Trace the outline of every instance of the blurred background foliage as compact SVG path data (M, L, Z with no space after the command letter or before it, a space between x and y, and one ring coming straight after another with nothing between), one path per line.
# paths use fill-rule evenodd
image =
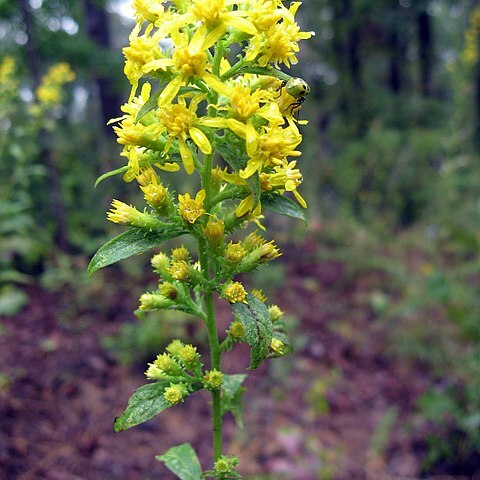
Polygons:
M303 27L317 31L315 38L304 45L292 75L304 77L313 90L299 115L310 120L304 134L302 169L305 178L302 193L307 198L318 247L317 257L343 260L351 272L379 270L385 274L384 287L371 293L370 303L378 321L389 327L388 349L393 358L423 365L430 373L430 390L418 400L418 412L434 426L425 470L442 461L477 462L480 454L480 86L480 9L473 0L309 0L301 9ZM94 294L110 301L116 293L97 293L109 282L85 278L85 263L103 241L117 233L103 218L112 196L132 201L132 192L116 178L105 181L99 189L92 188L97 176L122 165L108 120L117 116L128 93L121 52L131 27L127 2L98 0L0 0L0 214L0 315L16 314L28 301L26 285L40 281L45 289L75 291L70 307L82 312ZM134 336L130 324L103 344L131 364L138 349L155 351L153 330L162 343L162 333L151 324ZM123 282L141 277L142 259L121 270ZM304 231L298 231L289 238L301 244Z

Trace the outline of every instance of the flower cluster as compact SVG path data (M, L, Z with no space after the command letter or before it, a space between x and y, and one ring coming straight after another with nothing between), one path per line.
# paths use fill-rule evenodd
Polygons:
M240 424L245 375L223 373L221 355L242 341L250 345L250 369L256 368L268 357L285 355L290 348L282 310L276 305L266 306L267 299L261 290L250 290L236 276L252 271L282 255L275 242L265 237L264 212L268 210L303 219L306 202L298 191L303 179L297 165L301 140L299 112L310 89L303 79L292 77L279 69L297 63L298 41L310 38L313 32L302 32L294 17L301 3L293 1L288 8L279 0L133 0L136 24L123 51L126 60L124 71L131 85L129 100L121 107L122 115L111 121L127 165L103 175L98 181L121 172L126 182L137 182L147 205L142 210L116 199L107 215L108 220L131 228L102 247L92 260L90 271L185 235L194 241L152 256L151 264L158 280L152 290L141 295L138 313L168 309L180 310L198 317L206 326L210 355L209 370L204 370L196 347L175 340L147 368L146 377L154 382L139 389L122 416L116 420L116 429L121 430L151 418L151 408L143 408L143 400L159 397L155 404L161 410L180 403L195 390L206 389L212 394L214 469L203 473L218 479L242 478L235 470L239 459L222 455L222 418L229 410ZM228 301L233 315L222 339L215 317L214 295ZM182 169L192 178L190 191L174 192L164 178ZM193 451L184 445L169 451L173 455L195 456ZM256 224L255 231L239 236L239 229L250 227Z
M75 80L75 74L68 63L63 62L53 65L42 78L40 84L37 88L35 93L39 103L46 108L50 108L61 103L62 99L62 87L67 83L69 83Z
M202 369L203 365L200 360L200 355L197 351L197 348L190 344L185 344L178 339L171 342L167 347L165 353L159 354L153 362L148 364L148 368L145 373L147 379L160 382L164 382L165 387L163 393L163 397L168 403L173 405L183 402L184 398L194 391L204 388L210 390L217 390L221 387L223 380L223 374L215 368L204 372Z
M222 198L240 199L235 210L237 217L258 222L261 217L261 202L257 191L281 194L291 191L302 207L307 205L297 190L302 182L302 176L291 157L299 157L297 148L302 139L295 116L301 103L283 87L289 77L277 68L297 63L298 42L311 36L313 32L302 32L294 19L301 2L293 2L288 9L280 0L214 0L210 2L187 0L170 2L135 0L133 5L137 22L130 36L130 44L124 48L126 75L132 86L129 101L122 108L123 115L111 121L118 123L114 128L128 163L124 178L128 182L155 168L175 172L181 164L189 175L198 170L200 174L210 165L203 160L215 150L229 166L218 173ZM183 217L193 224L203 212L203 197L200 191L194 199L187 193L179 197ZM229 56L229 51L241 50L234 63Z

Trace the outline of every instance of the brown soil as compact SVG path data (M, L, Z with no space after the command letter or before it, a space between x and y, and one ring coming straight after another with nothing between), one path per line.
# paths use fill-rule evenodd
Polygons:
M297 351L291 358L271 360L249 375L245 400L245 429L235 432L231 417L225 420L226 451L239 454L242 473L247 477L264 474L262 478L296 480L334 479L339 480L385 480L418 478L425 450L414 413L416 398L427 388L428 378L421 369L403 366L386 356L385 329L369 309L369 293L383 284L384 278L375 272L353 277L346 275L343 264L334 262L312 262L306 256L308 249L286 256L287 281L277 301L285 311L300 320L295 335L300 339ZM142 366L130 368L117 364L100 345L100 338L117 330L135 307L136 299L122 293L108 313L101 316L95 310L82 312L81 318L65 319L65 302L38 287L28 287L29 304L19 315L1 320L5 330L0 337L0 369L11 381L0 391L0 480L142 480L175 478L153 457L180 443L191 442L207 469L211 457L208 395L203 392L190 397L184 404L170 409L151 421L122 433L113 433L113 418L120 414L132 392L145 381ZM225 357L225 370L236 374L247 366L248 350L239 345ZM373 444L374 434L392 411L395 416L392 429L385 444ZM228 321L229 306L222 303L219 307L221 320Z

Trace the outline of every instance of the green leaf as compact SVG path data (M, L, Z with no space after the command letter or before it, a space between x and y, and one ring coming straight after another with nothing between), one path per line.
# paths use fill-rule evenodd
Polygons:
M142 118L152 110L158 107L158 99L160 95L161 91L162 90L159 90L150 97L141 108L138 113L135 120L135 123L138 123L141 119Z
M268 310L264 303L252 294L248 294L246 299L248 304L241 302L234 303L232 306L235 318L241 321L245 329L245 335L244 339L251 347L251 360L250 369L255 369L260 365L268 354L272 338L272 324Z
M263 194L261 200L263 209L269 210L279 214L284 215L295 218L300 219L306 222L308 221L306 216L305 209L289 198L279 194Z
M172 405L164 398L163 394L165 389L169 384L166 382L157 382L144 385L137 389L129 399L127 407L121 415L121 416L115 419L114 426L115 432L122 431L142 423L154 417Z
M90 262L87 270L90 275L99 269L107 266L134 255L142 253L161 244L166 241L184 234L187 231L175 225L168 225L161 231L147 231L136 228L132 228L109 241L98 250Z
M216 142L215 147L225 160L232 168L236 173L245 168L248 162L248 156L245 152L244 147L239 143L239 139L233 134L228 131L225 135L225 143L221 142ZM247 185L254 199L254 207L259 203L261 194L260 181L258 172L256 172L246 180Z
M189 443L170 448L165 454L156 456L156 459L165 463L166 467L175 474L182 480L202 480L202 469L196 453Z
M224 375L221 390L221 412L223 417L230 410L234 416L236 422L239 427L243 429L243 405L242 398L246 388L241 385L247 376L243 374L237 374L233 375Z
M94 185L94 189L95 188L104 180L112 176L122 173L126 172L129 168L129 166L128 165L106 173L99 176Z

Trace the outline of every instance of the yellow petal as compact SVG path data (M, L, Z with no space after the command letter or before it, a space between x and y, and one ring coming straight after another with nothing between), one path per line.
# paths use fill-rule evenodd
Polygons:
M261 159L250 159L247 164L246 168L240 171L240 174L241 178L247 179L248 178L261 168L262 163Z
M293 190L293 193L298 202L303 208L307 208L307 204L306 202L300 194L295 190Z
M183 82L182 77L178 76L172 80L165 88L160 95L158 99L158 106L163 107L168 104L170 104L177 94Z
M196 194L195 201L198 202L204 203L203 202L206 197L206 191L203 189L202 189Z
M192 174L194 171L194 162L192 154L185 142L181 137L179 140L179 144L180 152L184 167L187 173L188 174Z
M254 25L254 24L249 21L245 19L235 15L236 12L231 12L228 16L228 22L229 26L231 26L235 29L241 31L250 35L257 35L257 30Z
M241 138L246 139L246 129L247 131L246 125L239 121L234 119L228 119L226 123L227 123L228 128L234 132L235 134Z
M228 97L230 95L231 89L228 87L215 76L207 72L202 76L202 80L216 92L221 95Z
M144 73L148 73L152 71L161 70L166 70L166 68L173 65L174 63L172 59L168 58L163 58L165 59L159 59L148 62L142 67L142 72Z
M215 44L225 33L226 31L226 27L224 24L220 24L211 31L208 34L205 38L203 42L203 48L201 49L205 50L209 48Z
M241 217L247 213L250 212L253 207L253 196L249 195L241 201L236 210L235 213L237 217Z
M251 157L253 157L258 147L258 135L252 123L253 122L248 121L246 128L246 146L247 154Z
M168 162L162 165L160 164L155 164L157 167L165 171L171 172L175 172L179 170L180 168L179 164L178 163L174 163Z
M189 134L193 141L204 154L210 154L212 151L212 147L209 140L205 134L199 129L195 127L191 127L189 130Z

